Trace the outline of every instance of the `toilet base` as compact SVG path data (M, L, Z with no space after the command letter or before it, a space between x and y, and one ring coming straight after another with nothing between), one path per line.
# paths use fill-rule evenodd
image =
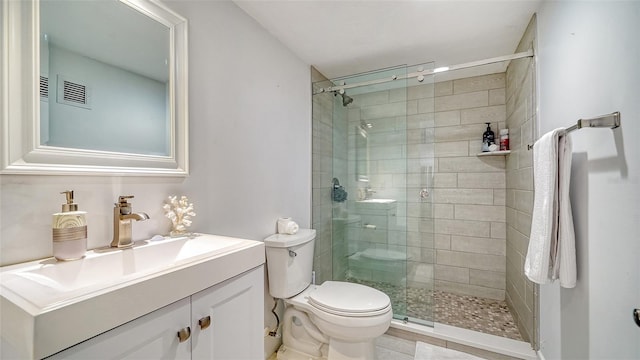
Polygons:
M375 352L375 345L374 341L354 343L339 341L340 340L331 339L327 356L316 357L289 347L283 344L277 351L277 359L280 360L370 360L377 359Z
M349 342L341 341L332 337L329 344L328 359L333 360L371 360L376 359L375 344L373 339L363 342Z
M324 356L320 357L313 356L308 354L289 347L283 344L280 347L277 352L277 359L280 360L328 360L328 358Z

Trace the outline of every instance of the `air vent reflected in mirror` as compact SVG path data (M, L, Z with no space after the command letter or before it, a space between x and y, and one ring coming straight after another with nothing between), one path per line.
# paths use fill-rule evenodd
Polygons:
M40 94L41 100L47 101L49 96L49 81L48 77L44 76L40 76Z
M90 98L90 88L86 85L78 81L70 79L62 75L58 75L58 84L57 102L63 104L79 107L87 109L91 109Z

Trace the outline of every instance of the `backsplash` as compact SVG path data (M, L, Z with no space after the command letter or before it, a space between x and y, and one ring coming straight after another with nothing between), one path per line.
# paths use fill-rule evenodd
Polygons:
M0 260L3 265L52 256L51 229L52 214L59 211L63 199L59 192L66 190L74 190L75 198L80 210L87 212L88 232L88 249L110 245L113 228L113 207L119 195L135 195L131 201L134 210L148 213L151 219L133 224L133 239L149 238L155 234L167 233L170 227L169 220L164 217L161 207L166 194L182 191L184 179L175 178L175 184L147 178L129 179L105 177L35 176L3 175L1 189L1 242L2 250Z

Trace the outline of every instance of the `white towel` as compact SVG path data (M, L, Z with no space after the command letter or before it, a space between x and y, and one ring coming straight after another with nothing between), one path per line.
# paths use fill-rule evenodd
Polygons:
M571 165L571 142L564 128L558 128L544 135L536 143L534 149L534 187L535 193L530 240L524 268L525 274L530 280L539 284L546 284L559 278L561 287L574 287L576 283L575 238L571 208L569 197L569 189Z

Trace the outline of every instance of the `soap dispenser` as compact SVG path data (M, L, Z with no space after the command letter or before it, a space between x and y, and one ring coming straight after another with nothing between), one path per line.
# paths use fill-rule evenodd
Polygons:
M78 206L74 201L74 195L72 190L68 190L60 193L66 195L66 203L62 205L62 211L58 213L53 214L52 230L53 244L53 256L58 260L64 261L82 259L85 255L87 244L87 233L86 212L82 211L78 211Z
M486 122L487 126L486 130L483 134L482 152L488 152L490 151L489 147L493 144L495 144L495 135L490 126L490 122Z

